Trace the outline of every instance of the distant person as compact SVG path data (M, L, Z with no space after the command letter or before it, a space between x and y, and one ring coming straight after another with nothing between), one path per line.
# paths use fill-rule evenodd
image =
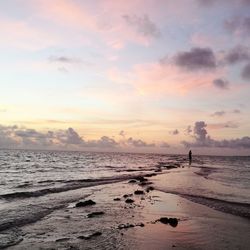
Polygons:
M191 165L192 161L192 151L190 149L189 154L189 165Z

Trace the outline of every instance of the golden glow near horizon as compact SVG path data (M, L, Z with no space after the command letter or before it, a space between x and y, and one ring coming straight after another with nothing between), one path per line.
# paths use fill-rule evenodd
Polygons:
M84 2L73 0L15 0L11 1L3 0L0 4L0 47L1 53L0 64L1 68L0 81L0 147L21 148L63 148L84 150L89 149L93 150L155 152L185 152L191 147L200 153L233 154L250 154L250 117L249 110L250 98L250 55L249 14L250 4L245 1L207 1L197 0L157 1L157 7L154 1L90 1Z

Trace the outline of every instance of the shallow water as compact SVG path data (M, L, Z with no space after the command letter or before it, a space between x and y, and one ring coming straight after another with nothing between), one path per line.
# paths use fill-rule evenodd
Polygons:
M89 195L89 191L78 193L78 189L86 187L94 187L102 184L115 182L131 178L135 175L152 172L160 169L168 173L155 177L155 185L163 191L178 194L199 203L230 213L250 218L250 157L227 157L199 156L195 157L191 167L187 166L187 156L175 155L141 154L111 153L60 152L9 150L0 150L0 230L2 230L38 220L50 212L67 205L68 203ZM167 166L181 166L167 171Z

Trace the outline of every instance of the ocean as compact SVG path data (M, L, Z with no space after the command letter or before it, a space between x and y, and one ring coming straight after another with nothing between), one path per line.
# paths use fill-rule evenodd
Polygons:
M250 218L250 157L236 156L199 156L193 155L193 161L191 166L188 165L187 156L183 155L112 153L72 152L13 150L0 150L0 231L13 228L37 221L53 211L61 208L81 198L89 195L88 191L84 192L84 187L97 187L101 185L127 180L135 176L151 173L157 173L153 180L155 188L162 191L179 195L194 202L202 204L224 212L229 213L243 217Z

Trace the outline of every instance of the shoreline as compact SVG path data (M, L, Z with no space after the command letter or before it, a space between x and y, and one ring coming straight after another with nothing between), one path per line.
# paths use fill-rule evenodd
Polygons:
M29 248L34 249L171 249L175 247L178 249L246 249L250 242L246 235L246 231L250 232L250 225L249 220L236 216L220 212L203 205L195 203L177 195L154 190L146 191L147 187L152 185L146 185L140 186L138 180L132 184L125 181L76 190L71 192L76 192L91 193L86 199L92 199L96 204L92 206L80 207L75 207L77 201L68 204L68 207L55 210L38 221L34 223L25 225L18 230L10 234L9 242L17 245L10 246L8 249L25 249ZM178 218L178 224L175 228L168 224L163 224L158 221L161 217ZM154 181L159 177L148 177L149 181ZM144 191L144 194L135 194L135 190ZM126 203L127 198L133 199L134 203ZM93 217L88 217L90 213L94 213ZM126 194L131 196L124 198ZM121 200L113 200L117 198Z

